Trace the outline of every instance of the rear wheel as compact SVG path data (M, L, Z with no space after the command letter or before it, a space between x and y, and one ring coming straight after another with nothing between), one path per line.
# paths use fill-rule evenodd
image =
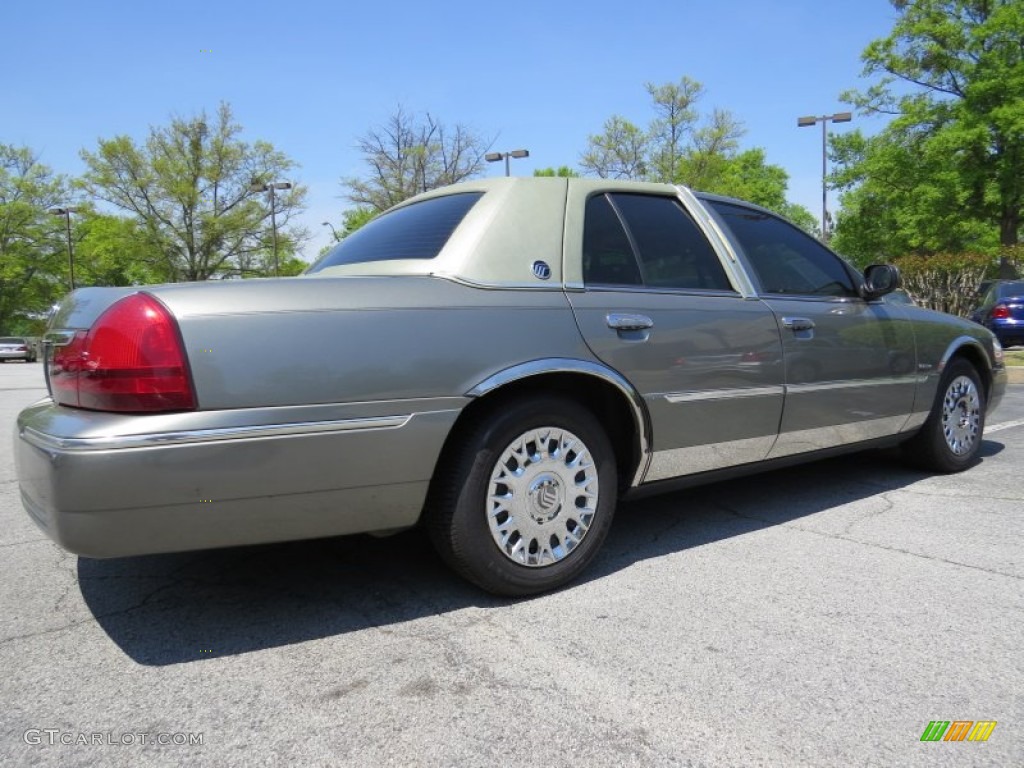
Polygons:
M592 414L577 403L557 397L538 397L515 401L476 420L456 436L435 479L426 519L433 542L444 559L464 577L491 593L513 596L528 595L555 588L575 579L595 557L610 527L617 496L617 472L610 442Z
M975 367L965 359L957 358L948 363L940 384L936 401L928 418L917 435L903 445L909 460L925 469L948 473L961 471L974 463L981 448L985 416L985 397L983 385Z

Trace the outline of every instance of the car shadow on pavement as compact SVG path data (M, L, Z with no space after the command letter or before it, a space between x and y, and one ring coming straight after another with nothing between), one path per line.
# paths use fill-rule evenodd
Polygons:
M102 560L78 558L78 578L82 596L99 625L126 655L141 665L163 666L272 648L473 607L487 608L507 605L509 601L488 595L461 580L445 567L418 530L386 538L358 536L188 553ZM739 482L723 482L622 504L602 552L578 584L607 577L638 562L774 526L910 485L929 475L905 467L888 452L868 452L748 477ZM1004 446L989 439L982 445L982 461L999 453Z

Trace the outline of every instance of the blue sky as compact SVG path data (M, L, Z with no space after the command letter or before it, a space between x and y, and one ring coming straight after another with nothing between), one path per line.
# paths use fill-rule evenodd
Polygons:
M789 2L660 0L491 3L444 0L432 2L191 2L166 3L51 0L43 4L16 0L3 11L5 31L0 60L6 78L0 96L0 142L31 147L57 172L77 174L83 170L79 149L94 149L98 139L124 134L143 140L150 126L167 123L169 116L214 112L222 99L230 103L248 141L266 139L301 164L294 179L309 186L309 207L301 220L315 235L304 254L310 259L330 236L322 221L338 222L347 205L339 179L364 172L355 140L369 128L383 123L399 104L412 111L429 111L447 124L464 123L487 137L496 136L495 150L528 147L531 158L513 161L513 173L577 162L588 138L614 113L645 125L651 116L644 82L663 84L687 75L706 86L703 109L727 108L747 126L743 147L759 146L790 174L790 199L820 215L820 129L796 128L797 116L848 110L837 98L843 89L862 86L860 54L868 42L889 32L896 14L887 0L793 0ZM857 127L873 134L883 126L879 119L858 117L839 131ZM502 164L492 164L485 173L503 174Z

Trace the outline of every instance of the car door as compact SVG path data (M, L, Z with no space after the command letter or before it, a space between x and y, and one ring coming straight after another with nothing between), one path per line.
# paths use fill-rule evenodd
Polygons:
M581 281L567 293L584 339L597 357L626 377L644 398L652 423L652 459L644 481L652 481L764 459L776 438L783 403L782 348L774 316L765 305L736 291L730 267L677 195L610 192L575 184L570 192L569 211L585 211L582 227L567 226L566 261L574 261Z
M869 302L860 297L856 274L837 256L797 227L763 210L719 199L708 199L708 206L714 211L746 265L763 301L774 313L780 329L784 351L786 397L779 439L769 456L773 458L850 443L897 433L906 423L913 406L917 376L915 342L911 325L902 307L878 300Z

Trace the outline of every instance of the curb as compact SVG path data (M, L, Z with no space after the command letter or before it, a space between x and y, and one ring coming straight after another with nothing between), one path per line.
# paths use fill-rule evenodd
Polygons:
M1007 369L1008 382L1012 384L1024 383L1024 366L1007 366L1006 371Z

